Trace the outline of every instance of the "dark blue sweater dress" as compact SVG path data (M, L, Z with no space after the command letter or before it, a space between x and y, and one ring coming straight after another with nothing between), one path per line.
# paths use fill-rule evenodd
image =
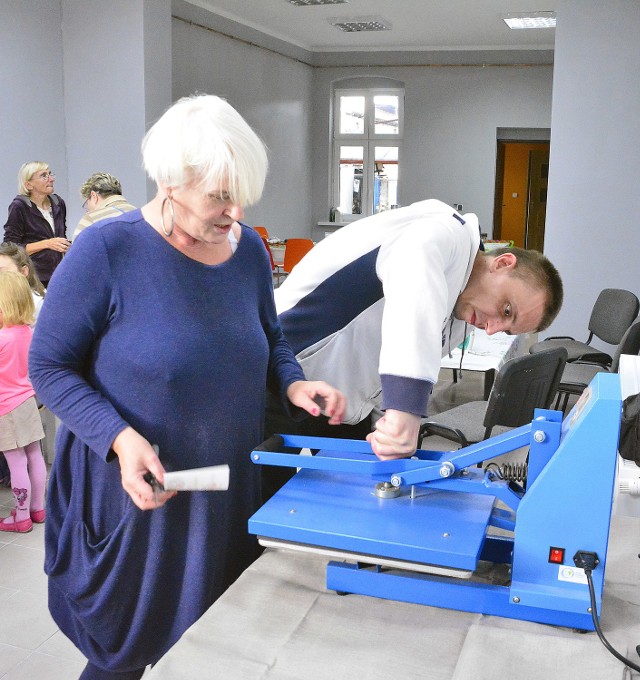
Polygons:
M292 381L305 378L279 328L274 306L269 258L257 233L245 226L234 257L214 267L190 259L165 242L137 210L86 229L74 243L51 281L31 346L29 373L38 396L61 420L48 493L45 533L45 570L49 576L49 608L58 626L94 664L106 669L126 671L155 662L259 554L255 539L247 535L247 520L259 503L259 468L250 462L250 452L262 439L265 386L268 382L281 394ZM122 488L118 462L109 449L116 435L128 424L157 446L166 471L220 464L230 465L230 489L225 492L182 492L158 510L142 512Z

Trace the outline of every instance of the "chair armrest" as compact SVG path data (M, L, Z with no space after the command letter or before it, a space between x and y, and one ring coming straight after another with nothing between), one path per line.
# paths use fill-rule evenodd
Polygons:
M575 338L570 336L549 336L540 342L543 342L549 340L575 340Z
M418 435L417 447L420 448L423 438L430 436L441 436L447 439L458 442L463 447L469 446L469 444L461 430L430 421L423 423L420 427Z
M597 356L595 356L593 352L585 352L577 358L577 359L569 363L574 363L591 364L600 366L604 368L609 368L613 362L610 356L606 358L603 356L601 360L598 360ZM583 361L582 358L587 356L587 359Z

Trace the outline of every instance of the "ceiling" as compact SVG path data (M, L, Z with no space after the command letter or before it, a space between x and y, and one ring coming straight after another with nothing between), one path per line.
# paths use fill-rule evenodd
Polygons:
M278 45L282 51L296 51L298 58L314 65L347 65L362 63L552 63L555 29L540 29L510 30L501 18L507 14L540 11L555 11L558 0L504 0L349 0L344 4L298 7L284 0L174 0L174 14L182 15L176 8L189 6L208 27L229 34L235 26L243 29L253 42L261 36L265 44ZM328 18L378 17L391 23L391 29L377 32L343 32L331 25Z

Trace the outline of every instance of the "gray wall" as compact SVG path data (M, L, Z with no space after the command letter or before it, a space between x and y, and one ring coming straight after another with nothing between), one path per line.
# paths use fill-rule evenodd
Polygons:
M484 230L491 232L497 127L550 127L552 67L451 67L314 68L296 59L221 34L210 14L181 2L171 21L169 0L115 0L106 11L101 0L42 0L42 12L49 11L49 21L36 23L23 2L12 0L11 23L0 26L0 55L14 78L1 100L7 107L7 135L15 146L0 162L0 205L7 205L14 194L16 168L28 157L44 158L58 173L56 189L68 202L70 235L81 215L78 187L90 173L103 168L120 177L128 199L140 206L150 194L140 165L139 144L146 128L173 99L199 91L222 95L237 107L269 147L270 169L265 194L258 205L247 210L246 222L266 225L276 236L310 236L316 222L328 219L329 154L330 146L329 108L331 84L339 79L366 74L396 79L406 85L406 138L400 201L405 204L431 196L458 203L479 214ZM39 48L35 60L27 60L29 83L43 73L50 114L39 118L37 127L27 126L22 111L9 104L22 89L29 93L25 109L37 111L42 99L24 86L17 49L6 47L16 35ZM90 29L86 19L93 16Z
M171 102L171 70L170 0L112 0L107 7L101 0L39 0L36 16L32 4L17 0L9 0L9 11L4 11L0 27L0 59L3 65L0 87L0 117L4 150L0 166L0 210L4 211L17 191L16 180L18 168L26 160L45 160L57 174L55 191L65 199L68 211L67 226L70 238L82 214L79 186L92 173L101 169L119 177L128 200L140 206L148 199L148 188L142 168L139 147L148 122L154 120Z
M328 200L330 139L328 122L332 83L347 77L376 75L394 79L405 84L405 123L404 146L400 169L400 204L405 205L427 198L437 198L449 204L462 203L465 211L477 213L483 230L492 233L497 137L497 128L549 128L551 117L552 66L541 65L530 67L497 66L493 67L413 67L350 69L322 68L314 71L313 206L313 221L327 220L329 207Z
M265 141L270 150L271 167L265 193L259 205L247 212L248 223L263 224L279 236L311 236L315 223L329 219L330 111L332 84L345 78L364 77L391 78L406 85L404 154L402 158L400 202L406 204L429 197L463 204L466 210L478 212L484 231L492 232L497 128L550 128L551 117L552 66L443 67L313 68L295 59L223 35L209 14L179 4L183 17L173 18L173 98L200 90L223 96L239 109Z
M639 240L637 220L640 210L640 56L637 37L640 33L640 4L634 0L574 0L563 2L559 8L556 38L549 182L545 251L562 273L566 289L566 304L549 334L569 333L585 339L587 319L598 292L605 287L628 288L640 296Z
M312 67L295 58L222 35L212 26L189 24L172 14L170 0L115 0L107 6L99 0L39 0L36 22L32 4L20 0L4 0L0 28L0 128L4 148L0 163L0 210L5 210L15 192L16 169L27 159L44 159L57 173L56 189L70 204L70 233L80 215L79 185L94 169L108 169L121 177L128 198L140 205L150 196L140 165L139 143L145 129L174 98L199 90L225 95L260 133L270 150L271 171L263 200L247 212L247 222L266 225L279 236L309 235L315 223L328 217L329 95L332 81L365 74L402 80L406 88L406 130L401 197L403 205L430 195L477 212L487 232L492 221L497 128L552 128L546 252L558 266L565 280L567 304L549 333L583 333L592 304L601 287L625 287L640 293L634 218L639 212L640 53L636 38L640 30L640 6L636 0L560 0L554 66L520 67L404 67L356 68Z
M62 19L61 2L52 0L44 0L38 4L37 20L35 22L33 4L20 0L4 0L0 22L0 132L2 151L0 159L0 233L6 220L7 207L17 192L17 172L22 163L33 160L44 160L57 175L55 191L64 197L68 194L66 162L65 114L63 102L62 35Z
M312 186L311 109L312 69L298 61L220 34L203 26L190 24L179 18L173 18L173 99L199 91L221 96L238 109L268 147L270 167L264 194L258 205L248 208L245 215L245 223L266 226L271 235L285 237L297 235L308 236L312 218L310 195Z

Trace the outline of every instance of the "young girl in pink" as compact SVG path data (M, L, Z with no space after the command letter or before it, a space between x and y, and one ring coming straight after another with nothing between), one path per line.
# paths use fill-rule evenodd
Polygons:
M40 523L45 519L44 507L46 479L46 467L40 447L40 441L44 435L33 388L28 377L28 356L35 310L31 291L26 278L17 272L0 271L0 450L4 452L10 471L12 491L15 497L16 507L10 516L0 520L0 531L25 533L32 530L33 522Z

